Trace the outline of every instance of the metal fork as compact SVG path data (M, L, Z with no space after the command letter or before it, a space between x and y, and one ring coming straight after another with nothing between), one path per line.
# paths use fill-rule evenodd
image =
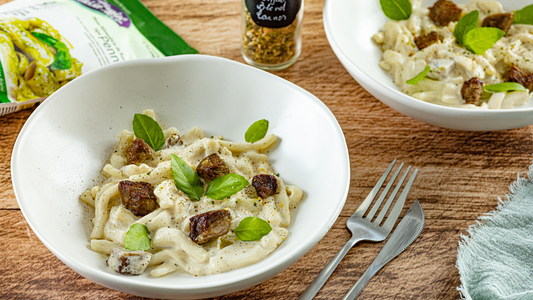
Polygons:
M307 289L300 295L299 299L312 299L321 288L350 249L356 244L361 241L369 241L380 242L386 239L394 226L398 218L404 204L409 191L419 169L415 169L382 227L380 225L401 187L412 166L408 167L397 184L375 221L372 220L384 200L402 168L404 164L402 163L396 171L371 209L367 216L363 217L384 183L386 179L396 163L396 158L391 164L366 198L351 217L347 220L347 228L352 232L352 237L320 273Z

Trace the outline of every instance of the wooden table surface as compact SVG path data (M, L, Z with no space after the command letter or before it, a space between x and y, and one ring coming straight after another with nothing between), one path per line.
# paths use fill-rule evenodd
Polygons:
M322 22L322 10L325 0L308 0L305 4L303 31L303 51L296 64L286 70L274 73L307 90L323 101L335 115L346 137L351 161L351 187L346 203L337 221L322 240L302 258L282 273L259 285L218 299L296 299L351 236L345 227L346 220L355 210L389 163L395 158L419 169L419 175L412 188L406 207L418 198L425 210L426 222L422 234L404 253L383 268L371 281L359 299L456 299L460 297L456 288L461 282L455 265L459 236L483 213L493 210L498 202L498 196L505 196L509 186L519 173L523 176L531 163L533 148L532 127L498 132L466 132L444 129L422 123L402 115L383 104L367 92L350 76L337 59L327 41ZM111 290L87 280L70 269L54 256L40 241L27 224L17 204L11 184L10 166L11 152L19 131L34 109L0 117L0 257L0 298L11 299L141 299L135 296ZM151 11L201 53L223 57L243 62L239 48L240 32L240 2L236 0L142 0ZM340 299L360 277L385 243L362 243L351 250L315 299Z

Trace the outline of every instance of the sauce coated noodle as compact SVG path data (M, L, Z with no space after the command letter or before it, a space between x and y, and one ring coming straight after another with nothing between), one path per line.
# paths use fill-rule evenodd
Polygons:
M122 132L108 163L103 167L103 174L107 179L103 184L88 190L81 195L80 199L95 208L94 227L91 234L91 247L93 251L109 255L114 248L123 248L126 232L133 223L144 223L149 230L152 241L152 257L148 267L155 267L149 272L152 277L160 277L173 272L185 272L197 276L220 273L240 268L262 260L275 250L289 234L287 228L290 224L292 213L303 197L303 192L297 187L284 184L282 179L276 176L279 186L278 193L263 199L258 197L254 188L250 185L225 200L213 200L204 196L198 201L190 201L187 196L176 188L172 175L171 164L171 153L179 156L193 168L204 158L213 153L217 153L224 161L232 173L243 175L249 182L254 175L275 173L266 156L260 152L273 144L277 138L272 134L255 143L236 143L224 141L222 137L206 138L200 127L193 127L181 136L182 144L158 151L149 159L138 166L128 164L124 153L134 139L134 134L126 130ZM231 229L228 233L202 245L195 244L189 236L189 218L198 214L218 209L229 209L232 217ZM152 184L160 208L142 217L137 217L122 205L118 189L118 182L126 179L132 181L140 181ZM236 228L241 220L251 216L256 216L268 222L274 229L258 241L239 241L231 230ZM178 132L177 128L169 128L164 131L165 139ZM155 119L155 113L146 109L143 113Z

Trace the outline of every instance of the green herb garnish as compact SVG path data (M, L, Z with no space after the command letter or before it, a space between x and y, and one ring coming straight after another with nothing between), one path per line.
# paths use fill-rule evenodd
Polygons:
M487 92L494 93L512 91L528 91L525 87L518 83L514 82L506 82L502 83L495 84L483 86L483 90Z
M466 15L460 19L455 27L453 34L458 44L463 45L464 43L464 37L466 33L478 27L479 17L479 11L475 10Z
M149 231L145 225L139 223L135 223L130 226L125 236L125 240L124 241L126 249L134 251L148 251L151 247L151 240L149 235Z
M411 85L415 85L423 79L424 79L431 69L429 65L427 65L424 70L414 77L406 81L406 83Z
M240 240L245 241L253 241L258 240L269 233L272 229L271 225L267 222L257 217L245 217L239 224L237 228L233 231Z
M245 134L245 141L251 143L258 141L265 137L268 130L269 124L268 120L264 119L255 122L248 128Z
M72 58L70 54L69 50L65 44L61 42L57 42L55 45L57 52L54 59L54 63L52 63L51 67L52 69L61 70L70 69L72 66Z
M70 69L72 66L72 59L68 47L63 43L54 38L42 33L36 32L31 32L34 36L49 46L53 47L57 50L54 59L54 61L50 67L56 70L61 70Z
M383 12L387 17L393 20L404 20L409 19L412 12L412 6L409 0L380 0L380 4Z
M482 55L496 43L500 39L505 35L505 32L500 29L491 27L478 27L479 17L479 13L476 9L460 19L455 28L453 34L458 44L462 45L470 51L478 55Z
M206 192L206 197L217 200L222 200L240 191L245 187L249 185L249 183L242 175L231 173L224 176L217 178L213 180L207 185Z
M514 19L514 23L517 24L526 24L533 25L533 4L523 8L520 10L514 12L515 16Z
M478 55L484 54L486 50L490 49L493 45L505 35L505 32L500 29L491 27L479 27L471 30L466 33L463 38L463 45L470 51Z
M163 146L165 142L164 134L159 124L155 120L148 116L143 114L135 114L133 121L133 128L135 136L143 140L151 147L156 151L160 150Z
M182 159L174 154L171 154L171 164L174 180L176 187L183 192L192 200L200 200L203 193L203 185L199 177L195 171Z

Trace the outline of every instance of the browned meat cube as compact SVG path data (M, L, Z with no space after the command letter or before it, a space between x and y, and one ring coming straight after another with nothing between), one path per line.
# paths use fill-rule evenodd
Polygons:
M415 38L415 42L418 48L421 50L435 43L439 42L439 35L437 32L433 31L425 35L419 36Z
M530 92L533 91L533 73L523 70L513 65L505 72L504 77L504 81L507 82L514 82L518 83L522 85L530 91Z
M438 0L433 6L428 9L430 9L429 16L437 25L446 26L453 21L459 21L461 17L462 10L451 1L445 0Z
M277 193L278 185L278 183L276 177L271 175L264 174L260 174L253 177L252 182L252 184L256 190L257 195L261 198L263 199Z
M128 275L141 275L144 271L148 265L151 259L152 255L151 253L142 251L131 251L123 249L116 248L111 251L110 256L106 262L109 267L113 270L121 274Z
M151 184L144 182L136 182L124 180L125 181L120 181L118 186L122 201L123 205L137 216L144 216L158 208L157 198L153 192Z
M478 104L483 92L483 83L479 78L475 77L472 78L464 82L461 92L462 97L465 101L466 104L473 104L477 105Z
M485 18L482 23L482 27L493 27L498 28L505 32L507 34L508 31L513 23L514 19L514 14L515 13L511 12L510 13L506 13L496 14L490 15Z
M167 138L164 145L162 149L167 149L172 147L176 145L183 145L183 143L179 135L175 134L172 134L169 138Z
M136 138L132 143L126 150L126 156L129 164L139 165L147 159L151 158L155 151L145 142L140 138Z
M206 243L211 240L223 235L229 232L231 225L232 220L231 215L229 210L217 210L211 211L205 213L199 214L190 218L190 232L189 236L194 242L198 244L202 244Z
M197 167L197 172L199 176L207 182L209 182L214 179L229 174L229 169L222 159L220 158L218 154L214 153L201 160Z

